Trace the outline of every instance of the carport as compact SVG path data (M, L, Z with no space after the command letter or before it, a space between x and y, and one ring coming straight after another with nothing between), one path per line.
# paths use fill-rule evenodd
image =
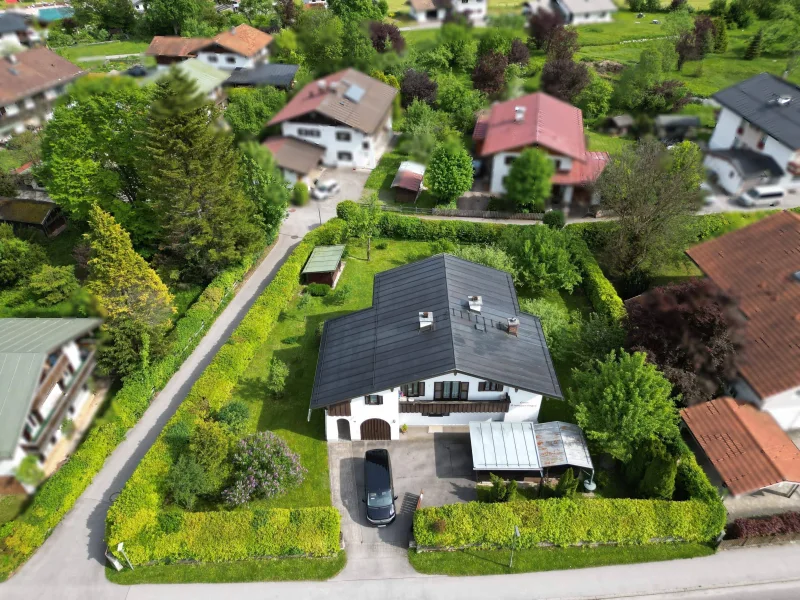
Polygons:
M548 469L560 467L575 467L588 470L593 475L594 469L585 439L580 428L573 424L557 421L545 423L521 422L471 422L469 425L474 471L536 471L543 476Z

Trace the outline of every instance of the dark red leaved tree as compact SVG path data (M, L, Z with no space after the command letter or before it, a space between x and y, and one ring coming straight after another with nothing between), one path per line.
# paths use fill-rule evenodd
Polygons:
M416 71L413 69L408 69L405 74L401 86L401 95L402 105L405 107L409 106L415 99L431 104L435 103L438 89L438 84L430 79L429 75L422 71Z
M506 56L495 51L489 51L480 58L473 72L472 77L474 88L481 91L490 96L497 94L502 90L505 83L505 71L508 66L508 60Z
M390 50L393 50L399 53L405 49L406 43L398 27L393 24L374 21L369 24L369 33L372 44L376 51L380 53L384 53Z
M587 66L582 63L577 63L570 59L561 59L546 62L543 68L541 79L541 90L548 94L573 104L575 99L591 80Z
M555 11L540 10L530 18L528 29L529 31L529 42L536 48L547 51L549 46L550 41L555 31L559 29L563 29L564 22L562 16Z

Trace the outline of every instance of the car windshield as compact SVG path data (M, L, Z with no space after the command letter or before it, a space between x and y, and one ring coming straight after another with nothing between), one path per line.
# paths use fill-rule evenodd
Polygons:
M371 507L385 507L391 505L393 500L390 489L389 489L375 493L370 491L367 495L367 504Z
M747 192L747 194L751 197L756 198L759 196L759 192L755 189L752 189Z
M317 185L317 189L320 191L325 192L329 191L333 186L333 182L323 182Z

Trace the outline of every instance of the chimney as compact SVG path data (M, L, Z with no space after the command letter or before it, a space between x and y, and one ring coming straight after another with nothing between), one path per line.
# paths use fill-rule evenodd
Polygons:
M12 53L8 55L8 61L12 64L16 64L18 63L18 59L16 55Z
M507 321L507 330L510 335L514 335L515 337L518 335L519 321L518 317L509 317Z
M231 35L235 35L236 33L236 27L234 27L232 26L229 31L229 32Z
M433 329L433 316L432 312L419 312L419 327L420 331L425 331Z
M788 95L783 95L779 97L778 97L776 101L779 106L788 106L792 101L792 97Z
M482 296L468 296L467 299L470 312L472 312L480 314L482 306Z
M515 109L515 121L518 122L523 122L526 110L527 109L523 106L516 106Z
M320 92L324 94L325 93L327 88L327 84L326 80L322 79L318 81L318 85Z

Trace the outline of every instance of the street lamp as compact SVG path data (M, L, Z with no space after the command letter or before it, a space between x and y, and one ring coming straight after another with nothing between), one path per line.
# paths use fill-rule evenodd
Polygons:
M516 540L516 539L520 537L520 532L517 526L515 524L512 539L512 547L509 565L509 569L511 569L513 565L513 558Z

